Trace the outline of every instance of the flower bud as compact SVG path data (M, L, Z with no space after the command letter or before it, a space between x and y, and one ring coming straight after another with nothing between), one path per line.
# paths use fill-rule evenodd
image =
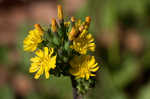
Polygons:
M58 10L58 18L61 22L63 19L63 15L62 6L60 5L57 6Z
M36 24L34 25L35 29L40 30L38 31L42 32L42 28L41 28L40 24Z
M79 31L82 32L84 28L84 26L82 24L79 28Z
M69 40L73 40L77 34L77 32L75 28L76 27L72 27L71 32L69 34Z
M71 22L75 22L75 17L72 16L71 18Z
M53 17L51 23L51 28L52 32L56 32L57 28L57 24L55 19Z
M85 18L85 22L89 24L90 24L91 20L90 16L88 16Z

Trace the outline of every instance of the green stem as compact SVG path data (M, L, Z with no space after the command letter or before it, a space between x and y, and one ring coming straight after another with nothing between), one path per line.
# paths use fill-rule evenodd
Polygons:
M71 77L72 86L73 98L74 99L83 99L82 96L83 95L78 94L76 86L77 84L76 80L74 80L74 77Z

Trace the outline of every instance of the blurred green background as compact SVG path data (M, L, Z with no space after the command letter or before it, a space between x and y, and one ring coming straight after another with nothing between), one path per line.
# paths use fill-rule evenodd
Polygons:
M37 23L44 24L49 24L52 17L57 17L57 4L62 4L66 16L75 16L79 18L82 18L86 16L92 16L92 22L90 27L90 31L95 37L97 46L95 56L101 67L100 71L97 74L97 83L95 88L91 89L86 96L87 99L150 99L150 0L0 0L0 99L72 99L72 92L71 83L70 79L66 77L56 78L51 76L49 80L45 80L43 76L40 80L34 80L33 75L28 73L29 64L29 58L31 55L23 51L22 47L22 43L24 38L27 34L29 30L33 28L33 24Z

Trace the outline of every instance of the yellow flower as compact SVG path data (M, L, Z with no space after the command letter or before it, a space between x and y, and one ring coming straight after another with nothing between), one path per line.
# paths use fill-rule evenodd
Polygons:
M23 44L24 42L23 48L24 46L24 51L28 51L32 52L35 51L38 45L38 44L42 42L43 31L39 24L36 24L34 25L35 27L36 28L30 31L29 32L28 36L25 38Z
M86 78L86 80L88 80L90 76L96 76L96 75L92 73L95 72L99 69L98 63L95 63L95 57L93 56L88 56L90 55L86 56L85 55L83 56L75 56L70 62L71 67L70 70L69 70L72 75L76 77L76 79L82 78Z
M48 47L44 47L44 51L43 51L40 49L34 53L38 56L36 56L34 57L29 60L33 63L31 63L31 68L30 66L29 71L30 73L37 72L34 77L36 79L38 79L40 76L41 75L45 72L45 76L47 80L48 79L50 75L49 73L50 69L54 69L56 67L55 63L56 65L56 56L52 56L52 55L54 51L54 49L52 48L48 49Z
M88 50L93 51L95 51L95 46L96 46L94 42L93 44L94 39L90 33L87 33L87 30L82 30L84 31L80 34L79 35L78 37L73 40L73 45L72 45L69 47L80 53L81 54L86 54Z

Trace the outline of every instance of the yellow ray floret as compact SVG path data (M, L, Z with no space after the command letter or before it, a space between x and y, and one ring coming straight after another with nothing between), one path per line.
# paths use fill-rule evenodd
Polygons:
M70 61L71 69L70 67L70 72L74 77L75 75L76 79L82 78L86 78L86 80L88 80L90 76L96 76L96 75L92 73L95 72L99 69L98 63L95 62L95 57L93 56L85 55L83 56L76 56Z
M47 80L48 79L50 75L49 73L50 69L54 69L56 66L56 55L54 56L51 55L54 53L54 49L52 48L48 49L48 47L44 47L44 51L40 49L34 53L37 55L29 60L32 62L30 67L29 70L30 73L37 72L34 77L36 79L38 79L40 76L41 75L45 72L45 76Z
M79 36L73 40L73 43L70 47L81 54L86 54L88 50L93 51L95 51L95 48L96 46L94 42L93 43L94 39L90 33L87 33L87 30L83 30L83 32L79 34Z
M30 31L29 32L28 36L25 38L23 44L24 42L23 48L24 46L24 51L28 51L32 52L35 51L38 45L38 44L42 42L43 31L39 24L35 24L35 29L34 29Z

